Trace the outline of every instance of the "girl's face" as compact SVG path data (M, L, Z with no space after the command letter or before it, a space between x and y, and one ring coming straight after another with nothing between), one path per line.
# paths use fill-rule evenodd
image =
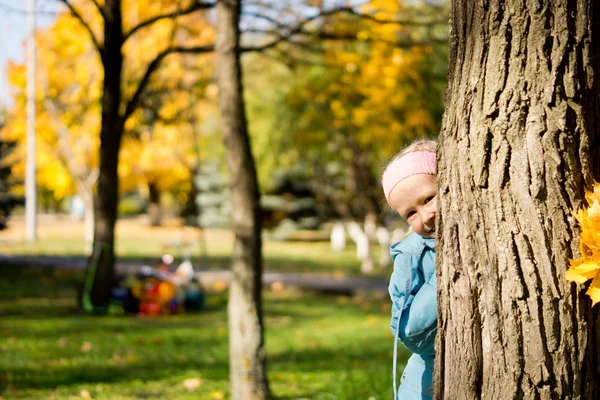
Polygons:
M435 221L437 201L436 200L436 184L434 175L424 174L420 174L407 177L395 186L391 192L389 198L390 205L406 220L414 232L424 237L430 238L435 237Z

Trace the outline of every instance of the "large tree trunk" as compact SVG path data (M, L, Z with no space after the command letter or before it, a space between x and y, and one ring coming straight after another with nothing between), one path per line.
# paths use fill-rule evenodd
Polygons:
M581 204L584 188L599 178L597 161L590 156L598 150L599 131L600 9L596 0L487 1L453 0L451 50L445 117L440 138L439 164L438 245L439 327L436 363L436 397L447 399L600 399L598 317L581 287L566 281L564 275L570 259L578 256L578 232L571 214Z
M262 251L259 195L256 172L250 146L244 107L240 63L239 28L240 0L222 0L217 3L217 31L216 46L217 78L219 90L219 100L223 124L223 134L230 177L233 209L232 216L232 226L235 236L233 255L233 274L228 305L231 388L232 400L242 400L265 399L270 395L266 375L262 309L261 298Z
M91 263L97 263L93 286L92 295L92 302L95 306L102 307L106 306L110 299L111 287L114 277L114 233L117 216L118 192L119 181L117 170L120 145L123 129L123 124L121 120L119 110L121 99L121 89L120 85L122 66L121 44L123 39L120 0L106 0L104 9L106 16L104 34L104 50L101 58L104 66L104 74L102 104L102 116L100 138L100 154L98 188L95 199L94 250Z

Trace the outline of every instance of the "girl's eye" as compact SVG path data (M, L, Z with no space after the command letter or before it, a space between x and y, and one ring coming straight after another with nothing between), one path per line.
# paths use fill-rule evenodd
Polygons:
M415 214L415 211L411 211L406 215L406 219L408 219L413 215Z
M431 197L427 197L425 200L425 204L427 204L434 199L434 196L429 196Z

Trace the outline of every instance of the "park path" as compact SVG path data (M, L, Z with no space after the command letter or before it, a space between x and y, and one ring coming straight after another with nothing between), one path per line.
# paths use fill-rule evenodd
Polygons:
M388 278L357 276L352 277L340 275L290 272L282 272L264 271L263 276L263 285L273 288L282 287L293 287L303 290L311 290L325 293L351 295L361 292L366 292L383 295L387 292ZM14 256L0 255L0 266L9 264L18 265L30 265L78 269L86 269L87 259L82 257L34 256ZM198 277L204 285L226 285L230 282L231 272L227 270L216 270L196 267ZM122 272L138 268L148 264L141 261L117 261L116 265L117 271Z

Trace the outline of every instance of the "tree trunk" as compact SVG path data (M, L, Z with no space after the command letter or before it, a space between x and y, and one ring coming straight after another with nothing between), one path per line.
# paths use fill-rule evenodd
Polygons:
M160 192L156 183L157 182L148 182L149 200L148 210L147 211L151 226L156 227L161 226L162 222L161 214L160 199Z
M84 218L84 248L85 254L89 255L92 254L93 247L94 229L94 207L93 194L91 188L90 188L89 192L82 196L85 205Z
M104 50L102 56L104 71L102 103L102 116L100 138L100 154L98 188L95 199L94 253L99 255L97 259L91 259L91 263L97 262L92 293L92 303L99 307L106 307L110 299L111 287L114 277L114 232L117 216L118 192L119 182L117 170L120 145L123 129L123 124L121 120L119 110L121 99L121 89L120 85L122 66L121 44L123 39L120 0L106 0L104 8L106 16L104 31Z
M232 226L235 236L233 255L233 273L228 307L231 387L231 395L234 400L266 399L269 395L266 372L261 295L262 253L260 211L258 186L256 172L250 146L243 100L243 90L241 78L239 32L240 0L224 0L217 3L217 34L216 43L217 81L219 89L219 100L223 125L223 131L232 197Z
M598 150L600 109L599 104L600 8L594 0L488 1L454 0L451 16L452 36L445 114L438 153L438 249L439 331L436 346L436 399L600 399L598 315L580 287L563 279L570 259L578 257L578 232L571 212L580 206L585 188L598 178L598 159L592 157Z

